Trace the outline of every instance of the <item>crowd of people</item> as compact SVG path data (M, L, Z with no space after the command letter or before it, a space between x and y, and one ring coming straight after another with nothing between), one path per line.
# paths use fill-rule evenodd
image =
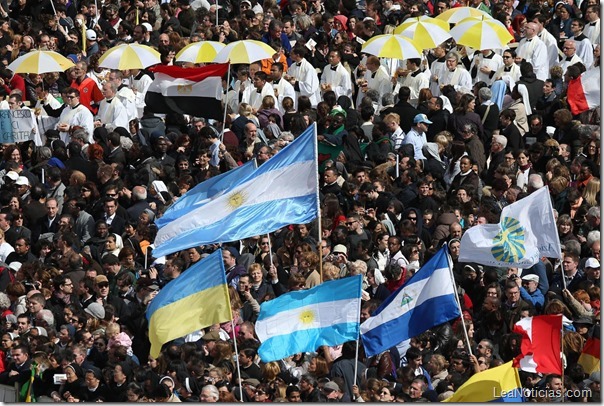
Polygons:
M449 397L473 375L511 360L520 352L520 336L512 328L523 316L563 314L563 375L520 372L523 387L538 390L529 395L532 401L600 401L600 372L579 358L588 340L600 338L600 146L599 107L576 106L566 87L590 69L600 69L600 1L384 0L264 0L201 0L39 1L0 1L0 95L6 97L0 108L34 110L39 132L32 141L0 145L0 385L19 385L21 396L53 401L354 402L440 401ZM366 357L362 346L353 341L272 362L261 362L254 325L262 303L292 291L312 288L324 281L363 274L363 299L360 317L362 323L445 243L449 246L463 317L433 328L374 357ZM194 247L159 258L153 257L154 222L181 196L201 182L255 159L260 166L315 123L320 145L320 221L291 226L240 241ZM210 40L228 43L241 39L263 40L277 52L271 58L246 65L230 66L232 82L223 81L226 121L155 111L144 100L154 74L145 69L111 70L99 67L99 57L120 42L155 46L164 65L177 65L175 54L189 43ZM458 261L463 233L474 225L498 223L503 208L544 187L549 188L562 247L562 259L543 258L529 269L499 268ZM221 245L234 321L214 325L165 344L158 359L150 356L146 308L162 288ZM477 8L503 23L515 39L503 49L472 50L449 41L425 52L423 58L398 61L362 54L362 44L377 34L390 33L408 17L434 16L460 6ZM33 49L58 51L76 64L65 72L16 75L5 66Z

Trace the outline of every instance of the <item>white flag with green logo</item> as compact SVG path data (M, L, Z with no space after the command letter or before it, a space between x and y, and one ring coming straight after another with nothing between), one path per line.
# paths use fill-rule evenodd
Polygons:
M546 186L526 197L506 207L502 210L500 222L496 224L477 225L464 232L461 242L459 262L475 262L480 264L494 266L528 268L537 263L541 257L561 258L561 249L548 187Z

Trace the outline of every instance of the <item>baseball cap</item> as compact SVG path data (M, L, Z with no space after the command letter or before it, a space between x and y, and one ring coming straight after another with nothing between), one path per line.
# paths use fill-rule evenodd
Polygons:
M97 39L97 35L95 31L92 29L88 29L86 32L86 36L88 40L94 41Z
M19 176L15 182L16 185L25 185L29 186L30 184L28 178L24 176Z
M595 258L591 257L586 260L584 268L600 268L600 262Z
M522 278L521 279L525 281L533 281L537 283L539 283L539 276L535 274L529 274L522 276Z
M108 283L108 278L104 275L97 275L95 279L95 281L97 285L103 283Z
M16 181L19 177L18 173L14 171L8 171L5 176L6 177L10 178L12 181Z
M417 114L414 118L414 124L421 123L432 124L432 123L425 114Z

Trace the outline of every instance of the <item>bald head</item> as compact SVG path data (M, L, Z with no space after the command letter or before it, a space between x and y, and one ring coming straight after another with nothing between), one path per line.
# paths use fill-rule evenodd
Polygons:
M525 31L526 38L529 39L534 37L539 34L539 25L534 22L530 22L526 24Z

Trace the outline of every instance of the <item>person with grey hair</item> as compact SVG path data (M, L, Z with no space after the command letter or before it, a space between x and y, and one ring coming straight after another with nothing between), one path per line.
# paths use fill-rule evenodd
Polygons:
M215 403L218 401L219 397L219 392L216 386L212 385L207 385L202 388L200 396L200 402L205 403Z
M507 144L508 141L506 137L502 135L493 135L491 139L490 152L489 156L486 162L486 166L485 171L480 175L484 178L489 186L494 178L496 169L504 162Z
M446 63L446 69L442 78L438 78L438 84L441 90L445 86L449 85L453 86L455 90L470 93L472 88L472 79L470 74L460 62L461 58L459 54L455 51L449 51L445 57Z
M43 327L47 329L55 327L54 326L54 316L51 310L47 309L41 309L35 316L34 325Z
M462 139L466 145L466 150L468 154L476 163L478 167L478 173L482 173L485 167L486 163L485 153L484 148L482 141L478 137L478 130L477 126L473 123L467 123L462 126L461 132Z
M393 93L387 93L382 96L382 109L393 107L395 103L395 94Z
M539 174L530 174L528 180L528 190L527 190L529 194L539 189L544 187L544 182L543 177Z
M129 117L128 112L124 105L121 101L119 97L116 97L117 93L117 86L115 82L105 82L102 87L102 91L105 99L100 102L98 113L95 120L94 125L95 128L103 126L110 132L116 128L121 127L125 129L129 129Z
M149 204L147 201L147 189L143 186L138 185L132 188L131 197L132 205L126 210L130 219L134 221L138 221L138 219L142 212L150 208Z

